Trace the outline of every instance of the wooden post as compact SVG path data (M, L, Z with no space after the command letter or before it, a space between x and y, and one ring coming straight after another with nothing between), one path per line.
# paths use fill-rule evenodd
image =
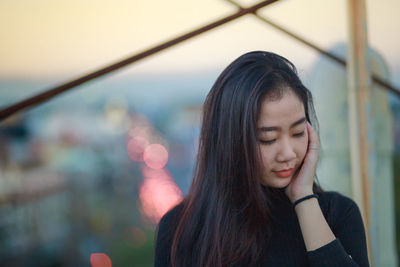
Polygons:
M352 173L352 187L353 197L359 206L362 214L366 230L368 250L369 258L372 255L370 249L370 175L371 169L370 162L372 153L370 144L374 141L369 139L373 134L370 123L372 118L370 101L371 81L371 76L369 66L367 38L366 7L365 0L348 0L348 34L349 39L348 52L347 76L348 94L349 116L350 144L351 165Z

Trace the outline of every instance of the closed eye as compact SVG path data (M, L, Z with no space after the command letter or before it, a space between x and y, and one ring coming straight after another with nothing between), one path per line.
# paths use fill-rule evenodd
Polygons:
M292 135L295 137L300 137L304 136L305 132L306 131L302 131L302 132L294 134Z
M264 144L269 145L273 144L276 140L277 139L274 139L270 140L259 140L260 143ZM303 132L293 134L294 137L301 137L305 135L305 131L301 131Z
M272 144L277 140L275 139L271 140L259 140L260 143L268 145Z

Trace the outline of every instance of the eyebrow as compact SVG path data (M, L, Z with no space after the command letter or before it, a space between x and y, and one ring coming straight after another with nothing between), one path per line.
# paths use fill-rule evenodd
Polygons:
M271 126L273 127L261 127L256 130L264 132L271 131L277 131L281 128L279 127ZM306 120L306 118L304 117L300 119L291 124L290 128L292 128L305 122Z

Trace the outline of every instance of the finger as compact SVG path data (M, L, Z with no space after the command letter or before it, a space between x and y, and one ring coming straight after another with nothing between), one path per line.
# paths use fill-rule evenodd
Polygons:
M319 143L318 136L316 132L308 122L307 123L307 128L309 139L309 149L312 150L318 150L319 148Z

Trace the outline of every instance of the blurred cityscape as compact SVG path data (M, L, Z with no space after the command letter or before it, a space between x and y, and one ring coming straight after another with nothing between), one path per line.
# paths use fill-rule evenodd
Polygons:
M190 185L199 132L201 107L205 95L211 86L213 77L182 77L174 78L162 77L155 83L146 83L147 78L133 80L125 79L92 83L2 123L0 133L0 266L89 266L97 260L109 260L113 266L153 266L154 232L160 217L186 193ZM41 84L16 81L1 84L0 106L5 106L34 92L24 88L41 88ZM186 79L190 79L192 83L181 83ZM192 84L192 88L183 88L188 84Z
M0 266L112 266L153 266L155 229L160 217L186 194L190 186L200 127L201 106L216 77L214 73L201 75L146 77L132 79L113 77L87 84L40 106L2 122L0 131ZM44 89L48 85L44 82L20 81L2 81L0 85L0 107L8 105ZM400 181L400 105L398 99L391 98L395 139L394 170L395 193L399 194ZM400 221L400 198L396 197L396 221Z

